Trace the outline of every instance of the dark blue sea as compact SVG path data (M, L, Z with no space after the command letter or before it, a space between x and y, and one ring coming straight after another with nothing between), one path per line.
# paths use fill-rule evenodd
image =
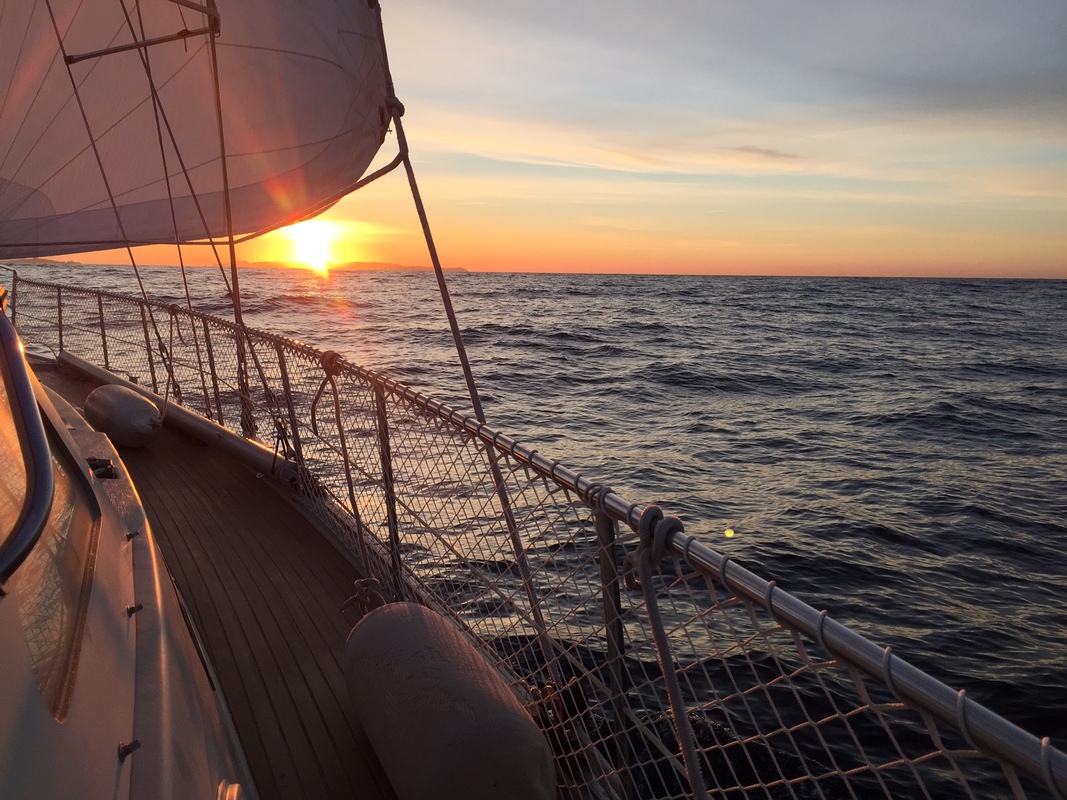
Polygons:
M1035 733L1067 744L1067 282L448 273L452 294L491 425L638 502L659 504L685 521L686 529L791 592ZM333 350L458 406L469 405L433 275L427 272L336 272L326 279L305 271L249 270L241 275L247 322ZM190 270L191 294L201 310L226 313L218 270ZM180 274L174 269L144 270L152 295L184 303ZM96 270L91 284L129 292L129 268ZM24 267L21 273L48 280L91 282L63 267Z

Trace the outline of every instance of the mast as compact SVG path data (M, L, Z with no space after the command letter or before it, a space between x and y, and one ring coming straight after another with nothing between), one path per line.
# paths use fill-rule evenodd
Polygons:
M213 15L214 22L208 35L212 78L212 85L218 131L221 174L231 283L230 291L236 324L244 331L244 326L236 254L232 203L230 191L228 162L226 148L225 131L218 66L218 58L216 41L221 29L215 0L208 0L208 8ZM243 347L239 344L238 353L242 374L245 370Z

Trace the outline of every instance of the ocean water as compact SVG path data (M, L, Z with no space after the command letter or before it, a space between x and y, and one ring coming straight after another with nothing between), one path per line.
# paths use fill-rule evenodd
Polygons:
M490 424L641 504L657 503L709 543L791 592L1040 736L1067 747L1067 286L1067 282L448 273L448 280ZM247 322L344 354L457 406L469 405L434 279L429 272L340 272L324 278L306 271L247 270L241 276ZM19 268L27 276L130 292L130 268L96 269L92 276L52 266ZM218 270L190 270L190 292L199 309L225 315L227 306ZM183 302L180 274L171 268L143 271L152 296Z

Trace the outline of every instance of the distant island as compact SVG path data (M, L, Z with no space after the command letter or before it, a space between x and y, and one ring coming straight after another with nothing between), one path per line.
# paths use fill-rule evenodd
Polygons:
M381 262L367 262L354 261L328 265L328 272L344 271L433 271L433 266L413 266ZM91 266L95 264L81 261L43 258L6 259L5 263L14 264L70 266ZM307 265L297 263L273 261L252 262L238 260L238 266L242 268L263 269L313 269ZM464 267L443 267L446 272L468 272ZM217 267L217 265L196 265L186 264L191 268ZM140 266L163 266L172 267L176 265L162 265L142 264ZM113 264L103 264L109 266L117 266Z

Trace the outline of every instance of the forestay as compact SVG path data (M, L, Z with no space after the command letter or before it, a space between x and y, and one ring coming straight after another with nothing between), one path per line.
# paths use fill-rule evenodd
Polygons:
M225 151L235 235L260 233L319 212L348 192L365 171L383 140L389 121L389 82L376 3L335 0L206 0L206 8L190 0L28 0L3 4L0 48L0 257L57 255L141 244L185 242L227 235L223 161ZM216 107L213 50L217 53L217 87L223 136Z

